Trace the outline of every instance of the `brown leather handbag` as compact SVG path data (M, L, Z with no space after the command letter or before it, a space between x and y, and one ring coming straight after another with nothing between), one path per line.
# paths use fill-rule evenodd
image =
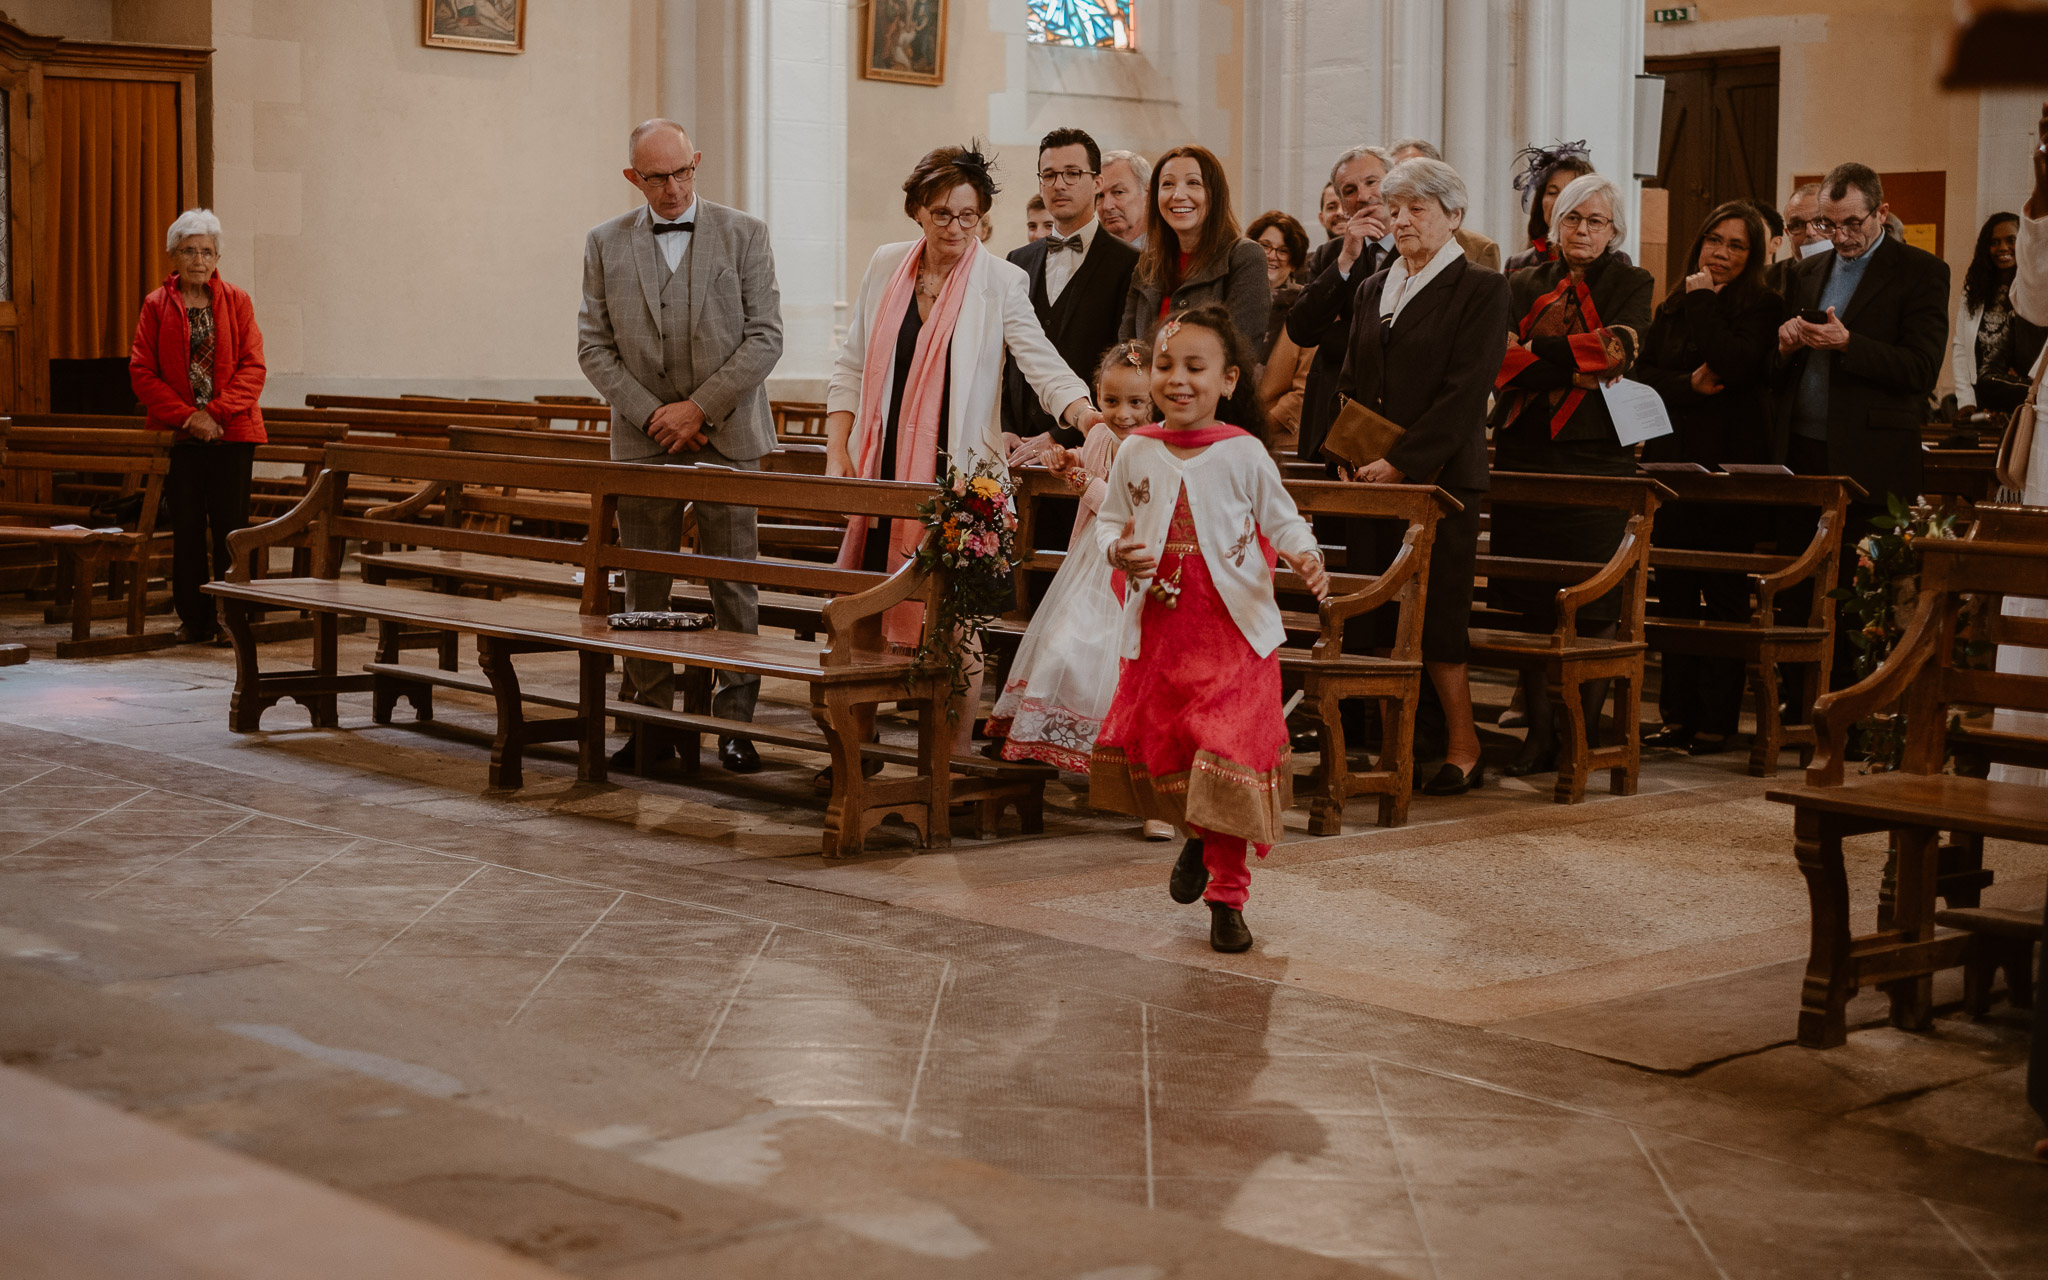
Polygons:
M1384 459L1405 435L1405 429L1362 403L1347 396L1343 398L1341 407L1321 446L1321 451L1326 457L1355 472L1369 463Z

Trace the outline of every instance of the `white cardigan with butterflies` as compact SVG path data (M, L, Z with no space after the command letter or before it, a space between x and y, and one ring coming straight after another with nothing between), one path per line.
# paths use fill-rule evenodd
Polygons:
M1285 555L1317 553L1317 539L1294 503L1270 454L1256 438L1241 435L1220 441L1183 461L1158 439L1133 434L1119 449L1108 480L1108 491L1095 525L1100 554L1106 555L1127 524L1135 521L1135 535L1155 557L1161 557L1179 490L1184 482L1203 557L1223 602L1256 655L1265 658L1284 643L1285 634L1270 572L1257 542L1260 532ZM1132 589L1125 598L1121 655L1133 659L1139 657L1144 591Z

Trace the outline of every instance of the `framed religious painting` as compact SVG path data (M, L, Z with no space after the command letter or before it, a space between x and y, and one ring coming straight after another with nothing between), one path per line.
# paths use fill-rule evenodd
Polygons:
M422 18L422 41L426 46L511 54L523 53L527 0L421 0Z
M862 76L867 79L933 86L943 84L948 0L867 0L863 34Z

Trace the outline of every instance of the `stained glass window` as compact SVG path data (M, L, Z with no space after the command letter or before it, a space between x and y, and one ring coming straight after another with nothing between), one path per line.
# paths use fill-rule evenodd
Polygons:
M1126 50L1134 48L1133 0L1028 0L1027 33L1032 42L1095 48Z

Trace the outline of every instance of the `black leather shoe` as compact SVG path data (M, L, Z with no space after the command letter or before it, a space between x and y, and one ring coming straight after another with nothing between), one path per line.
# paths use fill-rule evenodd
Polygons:
M830 795L833 788L833 768L829 765L814 775L812 782L814 793L821 795ZM865 757L862 762L862 777L872 777L879 773L882 767L882 760Z
M630 736L625 744L610 756L610 767L624 771L634 771L638 768L637 753L640 739L637 733ZM651 769L667 761L679 757L673 742L660 741L653 744L648 754L647 768Z
M1208 902L1212 915L1210 944L1213 950L1223 953L1240 953L1250 950L1254 940L1239 910L1222 903Z
M1696 735L1687 746L1687 754L1694 757L1716 754L1728 751L1730 744L1729 736L1723 735L1702 735Z
M1203 860L1203 846L1200 838L1191 838L1186 841L1170 875L1169 892L1174 901L1181 904L1191 904L1200 898L1210 878Z
M748 774L758 771L762 765L757 751L751 740L739 738L727 738L720 741L719 752L720 763L727 771L740 774Z
M1686 726L1670 725L1644 737L1640 745L1645 748L1659 748L1686 749L1690 748L1696 737L1695 731Z
M1445 796L1461 794L1483 786L1485 768L1483 761L1476 762L1469 772L1461 770L1447 760L1435 776L1422 789L1423 794L1431 796Z
M1531 750L1527 747L1512 761L1500 770L1504 777L1518 778L1538 773L1553 772L1556 768L1556 749L1554 744Z

